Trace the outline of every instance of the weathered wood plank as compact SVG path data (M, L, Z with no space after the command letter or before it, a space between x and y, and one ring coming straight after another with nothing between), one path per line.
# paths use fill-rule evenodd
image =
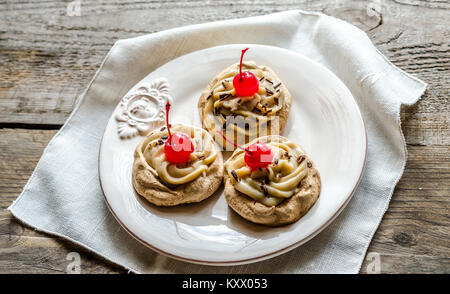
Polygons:
M126 270L103 259L93 254L81 247L77 245L60 238L51 237L34 231L31 229L23 226L7 211L0 211L0 274L9 273L66 273L71 271L70 263L75 260L68 254L73 253L78 254L80 258L80 273L126 273Z
M9 206L13 199L15 199L26 183L38 161L45 147L56 132L55 130L33 130L11 129L0 129L0 162L0 209L4 209Z
M450 218L449 209L450 201L448 197L450 193L450 154L448 146L408 146L408 159L404 175L397 185L388 209L372 241L368 251L380 254L381 260L381 272L386 273L450 273L450 248L448 242L450 234ZM371 261L366 260L361 269L363 273Z
M76 100L88 83L106 53L117 39L132 37L179 26L218 20L264 14L290 9L306 9L320 11L346 20L365 30L381 51L397 65L421 78L430 84L427 94L415 107L405 109L403 127L408 143L424 145L435 144L449 144L448 123L449 116L448 87L450 80L448 32L449 4L444 2L410 1L378 1L373 3L365 1L288 1L272 1L260 0L249 3L245 1L235 1L231 3L224 1L175 1L168 3L164 1L141 2L131 1L109 1L105 3L82 0L81 5L81 16L66 16L67 2L35 1L29 3L9 1L0 4L0 63L4 65L0 70L0 123L62 124L73 108Z
M126 272L122 268L102 259L79 246L68 241L38 232L24 225L12 216L6 209L17 197L34 169L45 147L56 132L55 130L0 129L0 178L0 273L65 273L71 261L66 259L70 252L76 252L80 255L81 265L81 273L111 273Z
M62 124L73 108L77 97L86 86L106 53L117 39L132 37L179 26L210 21L263 14L296 8L320 11L347 20L365 31L380 50L395 64L429 83L427 93L418 104L402 109L403 129L409 149L408 161L404 176L397 186L388 210L368 250L381 255L381 273L449 273L450 251L447 244L449 233L449 142L450 138L448 125L450 109L448 86L450 82L450 58L449 41L450 4L443 1L406 0L369 2L365 1L280 1L258 0L251 3L247 1L181 1L165 2L109 1L105 3L83 0L81 4L81 16L66 16L66 5L70 2L44 1L21 2L8 1L0 3L0 125L9 127L19 123L35 125L40 124L47 128ZM47 143L56 131L46 130L0 129L0 272L64 272L68 262L65 258L70 251L80 252L83 272L124 272L118 268L65 241L42 234L22 225L5 210L21 191ZM364 273L369 263L366 261L360 271Z
M448 245L448 237L450 233L450 224L448 211L450 190L450 155L448 146L409 146L408 160L405 172L396 189L390 206L374 238L368 252L380 253L382 265L381 270L386 273L407 272L421 273L426 272L450 272L448 260L450 256L450 249ZM0 136L0 177L0 272L53 272L64 271L68 264L65 258L69 252L75 251L80 253L84 272L123 272L123 270L100 259L69 242L59 240L55 241L49 236L42 234L22 225L5 210L21 191L40 157L43 150L56 131L47 130L1 129ZM368 262L364 262L362 273L367 268Z
M384 254L379 256L380 260L380 273L389 274L401 273L404 274L435 274L450 273L450 259L448 258L429 256L405 255L397 254ZM368 273L372 273L371 263L373 262L372 256L368 256L369 258L364 263L361 269L360 273L364 274ZM408 262L408 267L403 266Z

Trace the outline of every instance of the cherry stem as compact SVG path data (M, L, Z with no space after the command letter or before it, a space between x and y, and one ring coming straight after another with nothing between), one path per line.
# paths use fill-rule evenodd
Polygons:
M223 133L221 130L216 130L226 141L232 144L236 147L249 153L250 154L252 154L253 151L249 150L248 148L244 148L241 146L228 139Z
M169 122L169 113L171 105L169 101L167 101L166 106L166 123L168 131L169 137L169 139L171 139L172 135L170 131ZM168 141L170 142L170 140Z
M249 48L245 48L247 49L242 50L240 62L240 69L239 74L240 80L242 83L243 78L242 77L242 67L243 57L246 51L250 49Z

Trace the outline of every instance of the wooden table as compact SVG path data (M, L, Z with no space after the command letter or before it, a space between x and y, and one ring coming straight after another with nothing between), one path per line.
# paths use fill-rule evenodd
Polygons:
M6 209L19 194L35 167L46 145L65 121L104 57L115 41L184 25L264 14L291 9L301 9L319 11L345 20L364 30L376 45L395 65L427 82L430 86L423 98L416 105L402 109L402 127L408 146L408 159L404 175L397 186L388 210L383 219L368 250L381 256L381 273L450 273L449 223L450 168L449 159L449 119L450 109L449 96L450 68L450 4L444 1L403 0L389 1L382 0L364 1L290 1L286 0L224 1L138 1L106 1L102 4L89 0L80 0L80 16L73 10L66 11L70 1L23 1L7 0L0 3L0 250L0 273L64 273L70 261L66 260L67 254L73 251L80 252L82 273L124 273L122 269L69 242L37 232L14 219ZM365 273L369 262L365 261L361 271Z

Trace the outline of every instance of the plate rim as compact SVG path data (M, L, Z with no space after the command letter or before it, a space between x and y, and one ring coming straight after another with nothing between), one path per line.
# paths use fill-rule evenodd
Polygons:
M109 210L121 227L133 237L142 244L154 251L165 256L181 261L196 264L215 266L227 266L247 264L253 263L269 259L281 255L302 245L309 241L321 232L333 222L340 214L348 204L353 197L359 185L367 163L368 143L367 130L365 122L358 104L352 93L341 79L332 71L323 65L304 55L288 49L271 45L255 44L245 43L247 44L228 44L209 47L187 53L170 60L147 74L146 76L176 59L198 52L220 47L241 46L248 47L252 46L276 48L277 50L288 51L292 54L297 54L325 70L336 78L348 91L355 104L364 132L364 156L363 163L360 174L351 192L335 213L321 226L307 236L280 249L258 256L250 258L245 258L237 260L223 261L213 261L183 257L166 251L155 246L144 240L128 228L118 217L108 201L102 184L100 163L101 153L104 136L109 125L113 114L116 110L117 104L110 116L102 134L98 151L98 158L97 162L98 176L101 192ZM142 81L141 79L138 83Z

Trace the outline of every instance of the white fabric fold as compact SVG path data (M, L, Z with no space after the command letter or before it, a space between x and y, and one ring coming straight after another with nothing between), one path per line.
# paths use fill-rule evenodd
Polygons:
M70 240L92 251L106 259L137 273L358 273L368 246L388 206L393 191L403 172L406 161L406 146L400 126L400 105L415 103L425 91L426 84L394 66L375 48L364 32L345 22L322 14L294 10L263 16L196 25L174 29L116 42L80 99L76 108L65 124L50 142L22 193L9 209L14 216L35 229ZM361 182L348 206L332 224L308 243L281 256L249 265L222 267L195 265L178 261L159 255L132 238L116 221L106 207L99 184L97 171L98 149L105 126L117 103L128 90L149 73L170 60L193 51L219 45L237 43L262 44L282 47L305 55L329 68L342 80L351 91L361 110L367 128L368 138L368 154L366 167Z

